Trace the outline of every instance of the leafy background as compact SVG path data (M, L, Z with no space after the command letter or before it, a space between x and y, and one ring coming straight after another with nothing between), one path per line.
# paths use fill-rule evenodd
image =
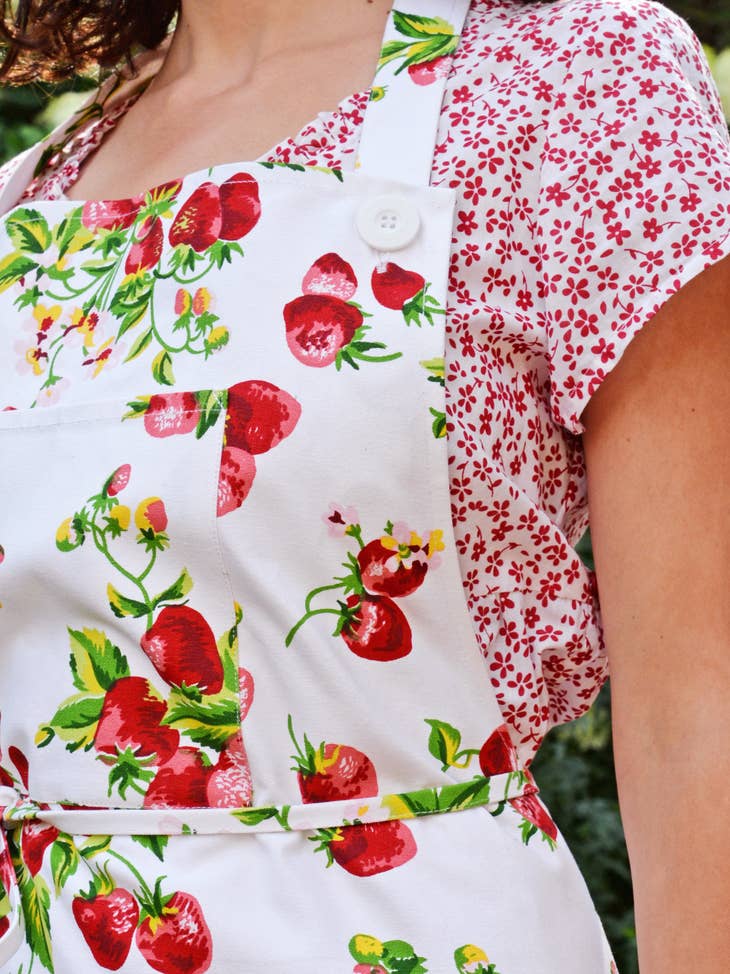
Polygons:
M638 974L630 873L618 806L611 741L610 687L605 685L591 711L581 719L550 731L533 767L543 795L568 842L584 874L614 950L621 974ZM0 88L0 163L30 145L71 112L94 82L80 77L61 87ZM665 4L687 19L704 44L728 116L730 120L730 0L670 0ZM582 557L591 565L590 537L586 536L578 547Z

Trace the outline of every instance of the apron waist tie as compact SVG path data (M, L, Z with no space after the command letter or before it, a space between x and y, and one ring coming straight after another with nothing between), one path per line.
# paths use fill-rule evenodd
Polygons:
M469 780L404 792L309 804L292 804L227 808L112 808L70 807L59 804L40 805L27 798L20 797L2 811L2 826L8 831L30 821L47 823L68 834L83 835L114 835L245 834L259 832L308 831L452 812L478 807L495 810L506 802L524 795L535 794L539 791L530 772L512 771L488 777L477 776Z

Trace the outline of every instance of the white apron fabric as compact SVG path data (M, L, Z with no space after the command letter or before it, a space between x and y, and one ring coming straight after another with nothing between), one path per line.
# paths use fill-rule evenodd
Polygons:
M611 954L581 876L509 743L467 612L450 517L442 378L447 281L455 192L427 185L446 70L468 7L468 0L421 0L390 16L355 173L241 162L191 174L135 200L100 203L47 202L12 208L38 159L40 148L25 156L0 199L0 545L0 799L7 842L0 853L0 973L121 971L187 974L277 971L524 974L610 974Z

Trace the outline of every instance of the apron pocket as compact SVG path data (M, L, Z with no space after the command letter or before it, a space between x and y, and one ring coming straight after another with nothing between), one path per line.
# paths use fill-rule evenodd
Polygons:
M0 454L4 460L0 488L0 540L5 554L0 573L3 632L0 701L3 754L12 746L27 759L30 797L36 802L122 807L247 805L252 802L250 774L241 736L242 696L250 697L250 688L242 686L237 659L237 626L242 614L233 597L218 543L217 516L245 500L248 452L222 445L229 390L141 396L137 400L0 412Z

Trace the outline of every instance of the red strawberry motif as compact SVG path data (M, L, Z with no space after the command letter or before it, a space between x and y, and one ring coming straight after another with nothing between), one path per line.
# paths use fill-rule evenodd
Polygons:
M139 907L133 895L125 889L116 888L107 893L85 896L76 896L72 903L72 912L78 926L97 964L104 969L116 971L122 967L128 957L139 916Z
M161 217L146 217L138 228L135 239L129 251L125 264L125 274L136 274L154 268L158 263L162 254L164 239Z
M425 86L435 83L438 79L447 77L450 69L452 59L448 56L441 56L431 60L417 64L410 64L407 72L416 85Z
M302 286L303 294L307 295L328 295L346 302L354 296L358 283L352 266L335 253L328 253L319 258L313 264L304 277Z
M141 647L164 680L172 686L196 686L204 693L216 694L223 686L223 668L213 631L200 613L186 604L164 607L152 625L140 640Z
M376 661L392 661L408 655L412 649L412 633L407 619L395 602L384 596L363 596L355 594L348 596L346 604L349 611L342 627L340 634L350 650L359 657Z
M350 825L332 829L321 830L315 838L321 841L320 847L327 850L329 864L334 861L351 874L360 877L366 877L388 871L408 862L417 853L417 846L412 832L402 819L382 822Z
M206 792L207 804L211 807L243 807L251 805L253 796L251 774L243 740L240 736L235 736L221 753L217 763L211 770Z
M495 729L482 746L479 755L479 764L483 775L487 777L519 770L518 755L511 738L507 724L503 723Z
M286 339L290 350L297 360L308 366L319 368L328 366L334 362L338 353L352 341L356 332L363 322L363 316L359 309L335 297L328 295L306 294L293 300L286 305L283 313L286 326Z
M90 201L85 203L82 209L81 221L84 226L93 232L100 230L127 229L133 224L144 202L143 196L136 196L128 199L105 201Z
M386 548L379 539L369 543L359 551L357 558L363 585L370 592L389 596L393 598L402 598L414 592L423 582L428 571L428 563L424 560L401 559L397 549Z
M162 764L169 760L178 748L179 734L176 729L160 725L168 707L147 679L131 676L118 679L106 693L94 739L96 750L103 754L114 756L119 752L129 749L142 758L156 755L156 764Z
M145 795L143 807L168 808L197 807L206 807L208 803L206 793L211 771L210 763L204 762L202 752L192 747L181 747L166 763L160 766Z
M29 788L29 771L28 760L21 750L13 745L8 747L8 756L18 772L22 783L27 792Z
M527 794L509 800L510 805L530 824L543 832L545 836L554 843L558 836L557 827L547 811L535 794ZM525 841L528 841L531 833L524 835Z
M406 270L394 263L387 262L384 269L380 270L376 266L371 279L372 291L379 304L391 310L402 311L407 303L423 290L426 283L424 277L416 272Z
M59 830L53 826L39 821L30 821L23 824L21 835L21 854L23 861L32 876L37 875L41 868L45 851L58 838Z
M152 395L144 415L144 425L147 433L155 437L160 438L178 434L186 434L192 432L196 429L200 416L200 409L195 395L189 392Z
M219 239L222 226L222 213L219 187L209 181L200 185L178 211L168 234L171 246L188 245L198 253L205 251Z
M3 892L9 892L11 888L15 886L16 882L16 878L15 871L7 847L0 850L0 900Z
M291 715L289 721L289 731L297 751L293 757L300 792L304 804L378 795L378 785L375 767L367 755L355 748L347 745L322 743L315 749L305 734L303 750L294 734Z
M161 909L144 918L138 928L135 937L137 946L148 965L161 974L202 974L210 968L213 955L212 937L198 900L189 893L178 891L161 900Z
M228 403L225 424L225 446L241 449L251 454L261 454L273 448L293 431L301 415L301 406L292 396L274 384L261 380L248 380L236 384L228 389Z
M258 222L261 212L258 184L254 177L247 173L237 173L225 181L220 187L220 203L222 214L222 221L219 235L220 239L230 241L238 240L249 233Z
M239 690L240 718L241 722L245 719L253 702L254 694L254 685L253 678L250 672L243 667L239 667L238 673L239 677Z
M128 484L131 476L131 464L125 463L115 470L106 483L104 488L107 495L111 497L115 496L121 492Z
M7 916L0 917L0 939L7 933L10 928L10 917L6 915Z
M252 486L256 471L256 466L254 457L246 451L239 448L225 446L222 451L218 485L217 508L217 516L220 517L237 509L242 505Z

